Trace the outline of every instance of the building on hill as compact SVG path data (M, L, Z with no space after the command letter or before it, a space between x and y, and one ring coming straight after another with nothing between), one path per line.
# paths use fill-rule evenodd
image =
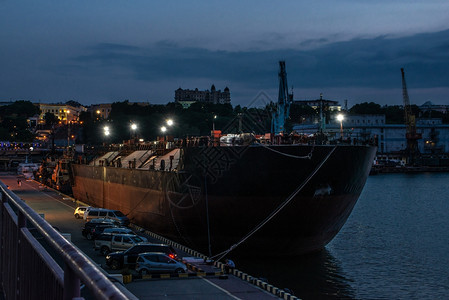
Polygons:
M104 119L108 119L109 115L111 112L112 108L112 104L110 103L104 103L102 104L93 104L89 107L87 111L91 114L93 118Z
M178 88L175 92L175 102L179 103L183 105L183 107L189 106L193 103L198 102L210 103L215 104L230 104L231 100L229 87L225 87L224 91L217 90L213 84L210 90L201 91L197 88L194 90Z
M64 121L70 121L68 122L78 121L80 113L83 111L86 111L86 108L82 106L77 107L75 106L64 104L54 104L38 103L41 113L39 117L42 121L46 113L51 113L55 115L59 120Z

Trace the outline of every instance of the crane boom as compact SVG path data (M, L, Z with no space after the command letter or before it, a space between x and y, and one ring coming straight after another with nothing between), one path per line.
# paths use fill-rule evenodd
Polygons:
M414 164L416 157L419 153L418 145L417 140L421 139L422 135L416 132L416 123L415 116L412 114L410 102L408 94L407 89L405 78L405 73L403 68L401 68L402 80L402 90L404 109L404 116L406 129L407 149L406 147L407 161L408 164Z
M279 75L279 90L278 101L276 106L276 110L272 113L272 133L276 136L281 135L285 130L285 123L289 116L290 109L291 99L290 95L288 93L287 74L286 72L285 61L279 61L280 68Z
M402 80L402 93L403 97L404 113L405 123L407 127L407 131L410 127L410 125L415 125L411 123L411 118L412 114L411 109L406 83L404 70L405 69L401 68Z

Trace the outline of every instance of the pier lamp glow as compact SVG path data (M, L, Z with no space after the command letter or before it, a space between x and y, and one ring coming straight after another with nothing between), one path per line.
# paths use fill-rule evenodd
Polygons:
M110 135L110 131L108 126L105 126L104 129L104 134L105 136L109 136Z
M214 115L213 118L213 131L215 131L215 120L217 119L217 115Z
M131 138L137 138L137 136L136 131L138 127L136 123L132 123L130 127L131 131Z
M168 119L166 122L168 126L172 126L174 123L175 122L171 119Z
M342 114L338 114L337 117L337 119L340 123L340 136L343 137L343 128L342 123L344 119L344 115Z
M162 125L161 130L164 134L167 130L168 129L164 126L163 127Z

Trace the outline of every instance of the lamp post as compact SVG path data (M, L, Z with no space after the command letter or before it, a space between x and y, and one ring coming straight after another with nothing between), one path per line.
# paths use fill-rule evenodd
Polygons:
M136 137L137 124L133 123L132 122L131 127L132 132L131 137L135 137L136 139L137 135Z
M165 134L168 131L168 127L172 127L174 124L174 123L173 119L166 119L165 121L165 125L162 125L160 128L161 132Z
M69 120L69 116L70 110L66 110L66 114L67 136L67 154L68 154L70 143L70 131Z
M217 115L214 115L213 118L213 131L215 131L215 119L217 119Z
M343 137L343 128L342 123L344 119L344 115L342 114L338 114L337 116L337 120L340 121L340 135L342 139Z
M110 135L110 131L108 126L104 126L104 132L105 140L107 141L108 136Z

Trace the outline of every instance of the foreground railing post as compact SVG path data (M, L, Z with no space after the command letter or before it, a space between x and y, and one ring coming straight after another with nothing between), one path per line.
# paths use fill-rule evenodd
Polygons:
M73 271L67 263L64 263L64 291L63 300L67 300L80 297L80 280Z
M22 229L27 227L26 226L26 218L24 214L19 210L17 216L18 216L17 237L17 243L16 247L17 255L17 259L15 263L16 265L16 284L15 288L16 292L16 299L20 299L20 292L21 270L21 264L24 263L22 259L21 251L23 246L22 240L23 238L22 233Z
M5 216L3 215L5 214L4 209L4 203L7 201L5 195L3 191L0 191L0 206L1 204L0 211L0 284L3 284L3 271L4 269L3 262L4 248L3 250L4 241L5 237L3 231L3 224Z

